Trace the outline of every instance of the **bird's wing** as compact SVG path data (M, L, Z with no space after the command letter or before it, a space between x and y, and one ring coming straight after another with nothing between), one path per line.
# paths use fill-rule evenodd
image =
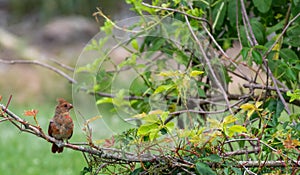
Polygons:
M53 126L51 125L53 125L53 121L51 120L49 124L48 131L48 135L52 137L53 137L52 132L53 134L53 129L52 131Z

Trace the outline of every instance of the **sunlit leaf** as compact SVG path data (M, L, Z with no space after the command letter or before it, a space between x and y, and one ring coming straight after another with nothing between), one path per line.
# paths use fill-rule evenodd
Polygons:
M135 39L134 38L131 42L132 47L136 50L139 50L139 46L137 40Z
M175 86L172 84L168 84L166 85L162 85L156 88L153 94L155 94L168 91L169 90L173 87Z
M167 112L163 112L160 117L161 117L162 122L164 123L167 118L168 118L169 114L168 110Z
M168 129L168 132L171 132L174 128L175 125L174 122L170 122L168 123L167 123L165 127Z
M141 125L138 129L138 130L137 134L141 136L144 136L149 134L153 129L157 129L158 127L158 125L156 124L143 124L145 125Z
M208 118L207 120L210 124L210 128L217 128L221 129L222 127L222 126L221 122L215 119Z
M289 91L286 93L288 97L289 95L290 99L289 102L293 102L295 100L300 100L300 89L297 89L293 92Z
M201 75L205 72L203 71L199 71L193 70L195 71L190 72L190 77L195 77L199 75Z
M237 119L237 118L231 115L230 115L226 117L225 117L223 121L224 126L225 125L235 122Z
M234 125L228 128L228 136L232 137L234 133L248 132L247 131L247 130L244 126L238 125Z

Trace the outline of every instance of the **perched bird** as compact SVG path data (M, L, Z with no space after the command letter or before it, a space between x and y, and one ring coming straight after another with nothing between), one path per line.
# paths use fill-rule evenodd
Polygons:
M49 136L53 137L58 140L64 141L65 139L68 143L68 139L70 139L73 133L73 128L74 126L73 121L70 115L69 110L73 108L72 104L71 104L62 98L59 98L58 101L58 105L56 106L55 113L54 117L50 120L48 131ZM63 152L63 147L60 147L53 143L52 148L52 152L54 153L58 152L59 153Z

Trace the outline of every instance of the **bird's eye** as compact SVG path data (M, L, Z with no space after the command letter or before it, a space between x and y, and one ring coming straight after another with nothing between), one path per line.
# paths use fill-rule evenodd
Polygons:
M68 106L68 104L66 104L63 106L67 108Z

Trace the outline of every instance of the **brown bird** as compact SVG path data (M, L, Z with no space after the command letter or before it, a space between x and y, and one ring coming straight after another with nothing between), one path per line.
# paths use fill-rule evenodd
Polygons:
M50 120L48 131L49 136L53 137L58 140L64 141L65 139L68 143L68 139L70 139L73 133L73 130L74 126L73 121L70 115L69 110L73 108L73 105L62 98L59 98L58 101L58 105L56 106L55 113L54 117ZM60 147L53 143L52 148L52 152L54 153L58 152L59 153L63 152L63 147Z

